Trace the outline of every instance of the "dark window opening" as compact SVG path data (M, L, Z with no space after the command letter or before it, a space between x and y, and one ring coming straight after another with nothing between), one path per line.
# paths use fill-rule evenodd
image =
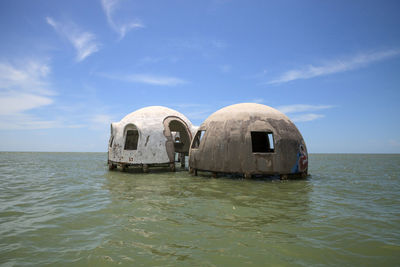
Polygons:
M114 138L114 136L111 136L110 141L109 147L112 147L113 142Z
M139 134L137 130L128 130L126 134L126 137L124 149L127 150L137 150L137 149Z
M252 152L265 153L269 153L274 152L274 144L273 133L269 132L251 132L252 146Z
M206 130L199 130L196 134L196 136L195 136L193 141L192 148L198 148L200 145L200 143L204 135L205 131Z

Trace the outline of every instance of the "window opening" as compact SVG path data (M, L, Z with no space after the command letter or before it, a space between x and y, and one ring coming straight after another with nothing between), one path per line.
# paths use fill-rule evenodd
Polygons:
M139 134L137 130L128 130L126 134L126 137L124 149L127 150L137 150L137 149Z
M205 130L199 130L196 134L194 139L193 141L192 148L198 148L200 145L200 143L205 133Z
M270 153L274 152L274 144L273 133L269 132L251 132L252 146L252 152L257 153Z

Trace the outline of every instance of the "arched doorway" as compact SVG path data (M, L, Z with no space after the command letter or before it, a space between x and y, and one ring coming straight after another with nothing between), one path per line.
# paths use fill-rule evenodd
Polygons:
M178 117L171 116L164 119L164 134L167 139L166 146L168 156L170 160L170 163L175 165L175 161L180 162L180 166L184 168L186 165L186 158L189 154L190 144L192 139L192 135L190 130L187 125L183 120Z

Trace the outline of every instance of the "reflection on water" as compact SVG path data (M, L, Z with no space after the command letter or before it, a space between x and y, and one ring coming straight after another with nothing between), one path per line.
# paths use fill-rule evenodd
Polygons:
M58 264L90 266L112 265L209 266L230 265L234 266L251 265L257 266L270 265L396 265L400 260L400 182L400 155L310 155L311 177L305 180L289 181L194 177L183 171L173 173L156 171L150 174L113 172L107 170L105 153L0 153L0 264L14 265L54 265Z
M107 182L105 186L110 191L113 201L119 205L123 202L131 202L127 205L140 209L158 211L163 214L171 215L171 220L177 215L185 217L180 220L191 220L195 223L207 222L216 226L227 227L233 227L240 229L262 227L269 223L300 222L306 218L309 204L309 193L311 189L311 185L308 180L282 182L278 181L255 181L221 178L217 179L198 177L188 177L187 172L137 175L133 178L129 175L113 172L106 173Z
M268 240L280 243L291 242L297 235L288 231L286 226L297 225L308 219L309 193L312 187L308 180L283 182L263 180L251 181L240 179L192 177L185 172L132 175L118 172L109 172L105 174L107 181L104 188L110 191L113 209L117 210L115 219L121 227L112 235L121 239L108 244L113 247L117 244L134 247L138 258L142 256L141 261L145 261L149 258L153 260L161 256L174 258L178 261L186 261L182 265L192 264L212 264L211 258L225 263L224 258L229 255L228 263L237 264L237 260L247 259L248 263L260 264L263 262L253 261L251 255L261 257L265 250L265 244Z

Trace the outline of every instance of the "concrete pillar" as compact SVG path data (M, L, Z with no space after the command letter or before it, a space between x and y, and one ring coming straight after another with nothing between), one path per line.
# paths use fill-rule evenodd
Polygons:
M170 164L170 170L171 172L175 172L175 163L173 162L171 163Z
M123 172L127 171L128 167L126 164L121 164L121 168Z
M185 168L185 154L184 153L180 153L180 156L181 168Z
M142 167L142 169L144 173L148 173L149 171L149 166L147 164L143 164Z
M108 163L108 168L110 171L115 169L117 166L116 165L112 163Z
M287 180L288 179L288 175L286 174L281 174L280 176L280 180Z

